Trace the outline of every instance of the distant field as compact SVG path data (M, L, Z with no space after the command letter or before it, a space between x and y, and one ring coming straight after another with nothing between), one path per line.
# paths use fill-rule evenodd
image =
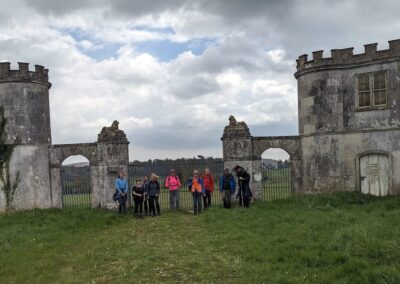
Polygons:
M294 197L290 199L258 203L247 209L235 207L230 210L214 207L197 216L182 212L174 213L167 212L156 218L134 219L132 215L122 216L98 209L37 210L0 215L0 283L134 283L290 283L400 283L400 197L379 198L352 193L336 193L338 194Z

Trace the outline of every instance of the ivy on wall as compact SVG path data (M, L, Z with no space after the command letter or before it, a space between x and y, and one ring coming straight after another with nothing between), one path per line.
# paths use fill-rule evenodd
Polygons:
M14 182L11 182L10 169L10 162L14 148L15 148L16 144L6 144L6 137L5 128L7 121L4 115L4 108L0 106L0 189L4 192L6 200L6 211L13 209L13 203L14 195L20 181L20 172L17 172L16 177Z

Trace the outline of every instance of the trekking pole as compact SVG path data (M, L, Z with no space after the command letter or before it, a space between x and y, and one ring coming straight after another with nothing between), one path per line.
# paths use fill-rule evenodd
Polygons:
M243 205L243 190L242 186L243 184L241 179L239 177L239 206L242 207Z

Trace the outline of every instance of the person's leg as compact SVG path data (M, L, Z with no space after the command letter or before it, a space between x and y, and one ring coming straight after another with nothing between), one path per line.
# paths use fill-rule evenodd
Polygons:
M227 208L226 195L225 191L224 189L221 193L222 203L223 201L223 207L226 208Z
M227 207L225 207L229 209L231 206L231 191L229 190L224 191L226 192Z
M202 201L204 204L204 209L208 208L207 207L207 196L206 195L202 197Z
M174 192L176 192L171 190L169 192L169 200L170 210L176 209L175 208L175 196Z
M137 216L138 212L139 203L137 198L135 196L134 201L134 215Z
M201 199L202 193L197 193L198 197L198 213L201 213L202 209L202 203Z
M160 215L161 214L160 209L159 198L157 195L155 198L157 213L157 215Z
M208 203L207 206L210 207L211 206L211 202L212 194L211 192L208 192L207 199Z
M119 198L118 196L118 200L117 198L119 205L119 214L122 214L123 201L121 195Z
M175 191L176 203L176 210L179 210L179 208L180 194L179 189Z
M139 205L138 203L139 207L140 215L142 218L143 214L143 199L142 197L139 201Z
M246 197L244 199L244 207L249 208L250 204L250 198Z
M123 214L126 214L126 209L127 195L126 195L122 197L123 203L123 207L122 208Z
M149 206L148 202L149 204L148 200L148 196L146 195L145 194L144 203L144 209L145 215L149 215L149 211L148 204Z
M195 216L197 213L197 209L198 211L197 206L197 198L196 193L192 193L193 203L193 209Z
M152 196L150 196L148 202L149 200L149 215L151 216L155 216L154 200L154 197Z

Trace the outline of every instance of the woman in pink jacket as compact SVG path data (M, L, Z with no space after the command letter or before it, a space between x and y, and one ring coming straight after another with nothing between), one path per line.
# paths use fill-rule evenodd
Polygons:
M170 209L173 210L179 210L179 190L181 186L181 184L179 178L176 174L176 172L174 169L170 169L170 174L166 179L165 183L165 187L169 189L170 197Z

